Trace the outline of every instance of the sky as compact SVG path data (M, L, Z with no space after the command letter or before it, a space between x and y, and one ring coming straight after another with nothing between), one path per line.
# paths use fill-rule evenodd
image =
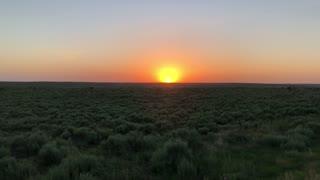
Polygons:
M157 82L162 78L158 75L166 68L174 69L179 76L177 82L241 82L264 83L320 83L320 0L314 0L164 0L22 0L0 0L0 81L74 81L97 82Z

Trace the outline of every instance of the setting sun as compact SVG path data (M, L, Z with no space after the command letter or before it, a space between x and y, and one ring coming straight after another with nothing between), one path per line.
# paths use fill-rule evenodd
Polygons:
M179 81L180 75L180 71L178 69L172 68L164 68L160 70L158 74L159 81L165 83L174 83Z

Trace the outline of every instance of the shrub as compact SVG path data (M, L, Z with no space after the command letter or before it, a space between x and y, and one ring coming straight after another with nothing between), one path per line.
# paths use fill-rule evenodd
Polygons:
M148 146L145 141L142 134L139 133L135 131L134 131L124 135L118 134L110 136L107 140L102 142L101 146L104 152L111 154L118 155L116 156L124 155L128 153L135 153L140 151Z
M311 131L312 129L314 133L320 134L320 122L308 122L307 125L307 127L311 129Z
M126 134L130 131L133 130L134 130L134 126L133 125L128 123L123 123L125 124L122 124L115 128L115 130L117 133Z
M225 138L224 136L224 141L225 141L230 144L247 144L250 140L249 136L248 136L243 132L231 132L233 133L229 133Z
M9 156L10 154L10 150L6 147L2 146L1 148L0 146L0 159L6 156Z
M147 172L145 167L140 166L136 163L131 161L126 160L120 157L112 157L107 159L109 160L104 162L102 171L98 172L102 174L100 175L99 173L99 178L102 180L106 179L107 180L111 179L116 180L128 179L132 180L147 179L151 179L149 173Z
M97 134L90 129L85 127L80 127L82 128L74 128L72 133L71 136L72 140L79 146L83 146L92 144L96 144L97 140Z
M290 135L295 134L299 134L303 135L307 137L310 137L311 138L314 134L312 130L306 127L304 127L301 125L300 125L295 128L288 131L289 136Z
M81 175L80 173L79 180L97 180L97 178L96 178L90 174L86 173L82 173Z
M146 148L146 144L144 140L143 135L141 133L134 131L132 131L126 135L128 147L130 148L128 150L132 152L138 152L145 148Z
M55 143L57 146L65 156L74 155L72 156L76 155L79 155L79 149L75 146L73 144L71 139L67 140L61 139L57 139L56 138Z
M279 135L267 135L263 137L262 138L259 142L261 144L265 146L272 147L279 147L285 143L286 143L287 139L287 137Z
M60 149L59 149L55 143L49 143L45 145L44 145L39 152L38 157L40 161L41 164L45 166L49 166L53 165L58 164L60 163L64 156L64 155Z
M34 133L36 134L32 134L26 137L24 136L18 136L14 138L11 144L10 148L12 153L15 157L22 158L29 157L37 154L41 147L46 141L47 143L47 137L44 135L40 133Z
M156 131L156 129L155 125L150 123L145 123L147 124L143 124L138 126L138 130L144 134L151 134Z
M60 165L51 169L50 170L44 178L46 180L57 180L55 179L64 180L76 180L80 179L80 176L87 176L86 179L89 176L93 178L91 175L95 173L95 171L98 171L101 166L101 161L98 157L86 155L81 155L79 156L72 156L65 159L63 161Z
M284 143L284 148L290 150L296 150L300 151L305 150L308 145L310 145L310 140L314 133L313 132L311 129L304 127L301 125L300 125L295 128L288 131L288 141L285 145Z
M174 130L171 134L172 137L176 139L180 139L188 143L188 147L189 147L194 151L201 151L203 145L202 142L201 135L195 129L179 128L181 129Z
M201 134L205 135L209 133L210 131L211 130L207 127L200 127L202 128L198 128L198 132Z
M62 136L60 137L66 140L70 138L71 136L71 134L66 128L60 136Z
M183 141L179 139L175 139L177 140L170 140L165 143L161 148L154 152L151 161L153 170L156 172L177 173L179 163L184 159L188 160L192 160L192 153L188 147L186 142Z
M195 166L190 161L183 158L178 165L177 171L178 171L179 176L183 178L184 179L189 179L193 177L193 179L196 175L197 171Z
M287 143L285 143L283 147L288 150L296 150L301 151L305 149L306 149L307 146L306 146L305 142L300 140L291 138L291 139L288 140Z
M108 154L112 154L120 156L121 155L125 154L129 147L127 143L127 138L125 135L117 134L115 135L111 135L107 140L103 141L102 141L101 145L100 145L103 151Z
M16 162L18 161L14 158L10 157L5 157L1 159L0 160L0 179L3 180L21 180L28 179L32 176L35 175L36 171L34 167L29 163L22 161L24 162Z

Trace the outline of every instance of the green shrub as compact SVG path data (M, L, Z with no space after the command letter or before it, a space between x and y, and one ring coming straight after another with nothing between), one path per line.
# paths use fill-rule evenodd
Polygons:
M30 163L24 161L22 162L16 162L18 161L14 158L10 157L5 157L1 159L0 160L0 179L3 180L21 180L28 179L36 174L36 170L35 169Z
M115 134L117 135L113 135L109 136L107 140L101 142L101 145L102 151L108 154L112 154L120 156L121 155L125 154L129 148L129 146L127 142L127 136L119 134Z
M283 146L285 149L290 150L295 150L300 151L305 150L307 146L305 142L301 140L297 139L294 139L292 138L288 140Z
M155 172L176 173L177 173L179 164L183 159L188 160L192 160L192 153L190 149L188 148L187 143L179 139L175 139L177 140L170 140L165 143L161 148L154 152L152 157L151 162L152 167Z
M39 152L38 157L38 158L40 161L41 165L45 166L49 166L53 165L58 164L60 163L64 156L63 152L59 149L55 143L49 143L45 145L44 145Z
M251 140L248 135L245 134L247 133L241 132L232 132L228 134L228 135L224 137L224 141L230 144L247 144Z
M138 131L143 133L144 134L151 134L156 131L156 129L155 125L150 123L145 123L147 124L143 124L139 125L137 129Z
M10 155L10 151L9 148L3 146L1 147L0 148L0 160L2 158Z
M279 135L267 135L263 137L262 137L260 141L258 142L262 145L270 147L279 147L285 143L287 142L287 137Z
M10 146L11 152L15 157L19 158L23 158L32 156L36 155L42 146L42 145L46 143L48 139L44 134L40 133L35 133L28 136L18 136L14 138Z
M83 127L79 128L73 128L73 132L71 133L71 137L74 143L79 146L84 146L92 144L97 144L98 142L97 138L97 133L89 128Z
M302 151L306 149L310 144L311 138L314 134L312 130L301 125L300 125L296 127L295 128L288 131L288 140L286 144L284 144L284 148L290 150L295 150Z
M79 151L78 147L73 145L73 143L71 139L67 140L61 139L57 139L56 138L55 143L57 146L65 156L75 155L79 155L80 152Z
M172 131L171 136L175 139L180 139L186 142L187 142L189 148L191 148L194 152L197 151L201 151L203 146L201 136L195 129L179 128L179 129Z
M304 127L301 125L300 125L295 128L288 131L289 136L290 135L295 134L300 134L310 138L314 135L314 131L313 133L312 129L305 127Z
M134 126L133 125L128 123L123 123L125 124L122 124L115 128L115 131L118 133L122 134L126 134L130 132L132 130L134 130Z
M97 178L96 178L90 174L86 173L81 173L79 177L79 180L97 180Z
M107 180L112 179L117 180L128 179L132 180L147 179L153 179L150 176L149 171L144 167L135 162L126 160L121 157L109 157L103 164L103 169L100 169L102 170L98 172L102 174L101 177L99 174L99 178L102 180L106 179Z
M89 176L93 178L91 175L98 171L101 166L101 161L98 157L86 155L81 155L79 156L72 156L65 159L62 162L59 166L53 168L48 172L44 178L46 180L58 180L56 179L63 180L76 180L80 179L80 176Z
M178 165L178 166L177 170L180 177L184 179L190 179L195 177L197 172L197 170L195 166L190 161L183 158Z
M66 140L70 138L71 137L71 133L66 129L65 129L60 136L62 136L60 137Z
M205 135L209 133L210 131L211 130L207 127L200 127L202 128L198 128L198 132L201 134Z
M131 132L125 135L118 134L110 136L109 137L106 141L101 142L101 147L105 153L109 154L113 154L118 156L123 155L125 155L129 153L135 153L141 151L142 149L150 147L145 140L143 136L143 135L138 132L134 131Z
M315 133L319 135L320 133L320 122L308 122L307 125L307 127L313 131Z

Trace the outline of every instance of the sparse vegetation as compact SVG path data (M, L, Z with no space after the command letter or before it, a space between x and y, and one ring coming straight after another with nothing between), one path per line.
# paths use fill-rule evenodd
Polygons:
M320 172L320 89L316 88L298 87L229 87L204 85L200 86L166 85L110 85L105 88L97 86L89 87L61 87L37 86L33 83L33 87L2 87L0 93L0 180L31 180L52 180L56 179L67 180L138 179L287 179L318 179Z

